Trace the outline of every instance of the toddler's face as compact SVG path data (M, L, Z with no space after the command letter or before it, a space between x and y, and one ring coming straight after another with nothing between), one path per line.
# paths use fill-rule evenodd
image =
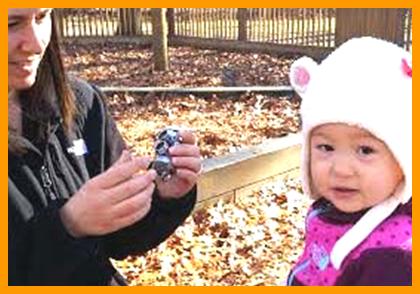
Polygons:
M372 206L381 202L391 196L403 179L403 173L394 157L385 144L365 130L344 124L325 124L314 129L311 134L310 145L310 174L312 191L317 195L325 198L333 203L335 207L344 212L355 212Z

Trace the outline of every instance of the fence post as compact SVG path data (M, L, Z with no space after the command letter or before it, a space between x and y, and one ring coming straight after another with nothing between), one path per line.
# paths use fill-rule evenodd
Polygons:
M151 11L152 18L153 40L152 46L153 50L154 58L154 70L165 71L169 69L168 60L168 40L167 36L168 32L166 17L166 8L152 8Z
M238 8L237 12L238 26L238 40L242 41L246 41L247 39L247 25L248 13L247 8Z
M395 41L399 46L403 47L405 44L404 32L405 30L405 24L407 13L407 9L405 8L403 9L397 9L396 22L397 27L395 28L397 29L396 34L396 41Z
M121 35L126 36L137 35L141 35L140 10L141 9L135 8L120 8L119 11L119 28L118 30Z
M62 8L57 8L53 10L53 16L55 20L56 30L57 34L59 39L62 39L64 36L63 24L64 20L64 15L62 12Z
M406 49L407 50L411 50L412 42L412 9L410 8L404 8L402 14L402 21L403 25L402 32L403 44Z
M348 39L353 37L366 36L372 36L384 39L399 44L403 44L403 35L402 31L403 25L403 13L401 9L389 8L379 8L371 9L351 8L353 9L344 8L342 9L337 9L336 20L336 46L340 45Z
M175 34L175 23L174 8L167 8L166 19L167 17L168 31L168 38L170 38L174 36Z
M120 8L119 11L119 24L118 31L121 35L125 36L129 35L129 31L126 13L126 8Z

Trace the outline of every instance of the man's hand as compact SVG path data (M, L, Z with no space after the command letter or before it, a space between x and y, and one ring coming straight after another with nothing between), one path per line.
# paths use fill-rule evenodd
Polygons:
M69 233L74 237L95 236L111 233L131 225L143 218L149 211L151 207L152 195L155 188L154 181L156 177L156 173L153 169L139 175L139 171L145 171L151 159L133 157L126 152L120 158L110 169L90 180L74 195L69 200L61 209L60 215L65 226Z

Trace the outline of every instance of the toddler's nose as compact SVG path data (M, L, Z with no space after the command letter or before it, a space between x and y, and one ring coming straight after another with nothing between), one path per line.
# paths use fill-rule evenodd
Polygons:
M350 158L347 156L343 155L339 155L334 158L334 160L332 166L332 172L334 176L339 177L348 177L353 176L355 172Z

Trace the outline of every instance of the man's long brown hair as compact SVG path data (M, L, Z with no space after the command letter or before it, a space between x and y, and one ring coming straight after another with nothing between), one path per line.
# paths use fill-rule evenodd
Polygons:
M20 92L19 95L22 107L22 115L32 120L30 138L36 141L40 141L44 139L48 121L51 119L51 111L53 104L58 102L58 106L62 120L62 125L67 133L71 128L76 110L75 98L64 69L59 43L58 34L55 23L54 10L52 16L52 27L51 38L37 72L36 80L33 86L29 89ZM19 154L25 152L24 144L22 142L22 137L9 127L8 144L9 151ZM54 92L58 100L51 101L51 97L55 97Z

